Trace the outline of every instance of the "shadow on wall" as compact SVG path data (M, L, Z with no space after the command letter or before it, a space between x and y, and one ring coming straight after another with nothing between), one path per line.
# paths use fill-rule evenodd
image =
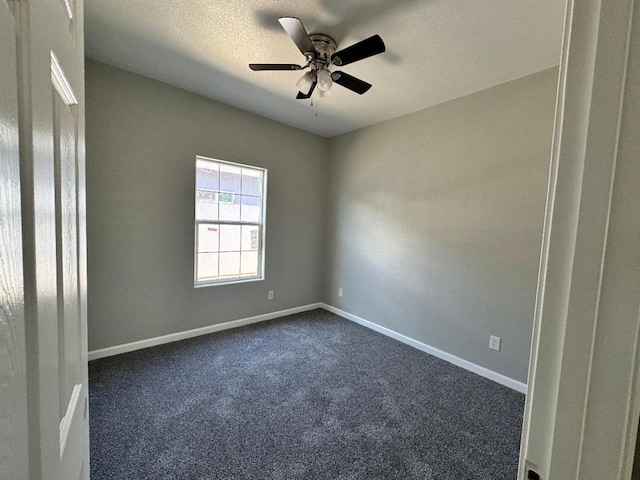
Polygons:
M399 310L405 311L420 298L420 307L405 316L430 317L439 323L456 324L467 309L493 310L491 314L497 317L528 317L533 309L530 293L535 286L535 273L522 268L522 264L535 264L538 260L537 235L531 235L531 227L526 221L531 215L523 215L527 199L522 197L519 210L498 204L491 209L501 215L486 215L487 205L477 199L487 200L487 192L504 187L501 178L517 176L521 167L516 164L502 163L486 166L479 175L466 172L448 178L444 182L413 193L409 187L400 198L387 176L372 178L364 175L356 180L359 185L347 193L340 201L350 205L349 217L339 229L348 229L355 238L366 239L355 248L342 252L344 258L335 258L337 263L357 264L361 277L394 286L386 290L385 302L386 314L392 319ZM363 290L355 294L367 296L367 282L354 282L354 288ZM493 302L493 307L487 307L487 299L494 298L499 291L504 302ZM532 200L531 210L536 214L539 206ZM518 196L517 186L513 186L511 194ZM516 306L523 304L531 308L524 310ZM433 214L448 211L451 215Z

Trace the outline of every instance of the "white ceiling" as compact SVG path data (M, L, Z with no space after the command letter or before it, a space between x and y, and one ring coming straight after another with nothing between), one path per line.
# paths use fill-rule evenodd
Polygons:
M412 112L552 67L559 63L565 0L171 0L85 0L86 52L89 57L145 75L234 106L326 137L330 137ZM340 49L378 33L386 43L387 52L341 68L346 72L373 84L373 89L361 96L334 84L330 97L313 100L295 100L297 80L302 72L252 72L248 63L304 63L304 58L276 20L281 16L295 16L301 19L309 33L323 32L335 37Z

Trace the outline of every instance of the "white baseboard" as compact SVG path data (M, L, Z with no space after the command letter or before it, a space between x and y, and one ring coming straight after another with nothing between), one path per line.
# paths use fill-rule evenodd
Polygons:
M527 388L526 384L431 346L342 310L324 303L315 303L307 305L236 320L166 335L100 349L87 352L89 361L168 343L216 332L240 327L318 308L322 308L335 314L402 342L427 353L522 393L526 393Z
M109 347L88 352L88 359L89 361L159 345L169 343L194 337L211 333L240 327L281 317L314 309L323 308L323 303L315 303L307 305L250 317L208 326L161 336Z
M347 319L397 340L460 367L496 382L526 395L527 388L526 384L461 358L399 333L327 304L320 304L326 310Z

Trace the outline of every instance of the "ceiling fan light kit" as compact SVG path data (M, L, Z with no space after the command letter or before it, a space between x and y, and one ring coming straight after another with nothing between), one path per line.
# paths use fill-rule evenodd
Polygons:
M318 70L317 75L318 88L320 92L325 92L329 91L333 84L333 79L332 81L331 73L325 68Z
M370 89L372 85L357 78L340 71L331 71L329 67L347 65L383 52L387 48L379 35L375 35L337 52L337 43L331 36L322 33L308 34L301 21L295 17L282 17L278 19L284 29L306 59L305 66L294 64L248 64L252 71L274 71L311 69L298 80L296 85L299 91L295 99L306 99L310 98L317 85L320 97L327 97L334 82L358 94L363 94Z

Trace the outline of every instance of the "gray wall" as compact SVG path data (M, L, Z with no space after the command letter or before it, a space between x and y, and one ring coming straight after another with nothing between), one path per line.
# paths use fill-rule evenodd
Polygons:
M327 238L324 297L327 303L460 357L526 383L554 113L557 72L555 68L330 140ZM488 349L490 333L502 337L502 352ZM344 298L337 297L338 287L344 288Z
M105 347L321 301L321 265L323 249L327 163L327 143L324 139L147 78L87 59L86 74L88 219L89 351ZM194 213L195 155L200 155L269 168L266 240L266 277L265 281L193 289ZM266 300L269 289L275 290L275 300Z
M90 59L86 66L89 275L89 349L91 350L322 301L520 381L526 378L552 130L557 69L552 69L428 109L328 140ZM269 168L265 281L193 289L193 227L194 163L196 154ZM502 352L488 350L489 334L502 336ZM275 290L275 300L266 300L269 289ZM344 298L337 297L337 288L344 288Z

